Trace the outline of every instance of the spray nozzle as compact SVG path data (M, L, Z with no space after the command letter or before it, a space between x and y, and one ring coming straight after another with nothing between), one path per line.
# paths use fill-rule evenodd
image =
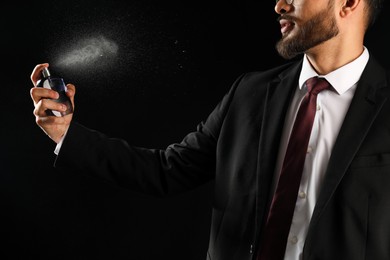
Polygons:
M45 67L42 71L42 74L44 78L47 78L51 75L49 69Z

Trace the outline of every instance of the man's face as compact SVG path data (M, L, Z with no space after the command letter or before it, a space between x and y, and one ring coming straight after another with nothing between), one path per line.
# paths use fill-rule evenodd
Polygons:
M302 53L336 36L339 32L333 12L334 10L333 1L330 0L328 6L314 14L310 18L305 21L303 19L300 24L295 17L287 13L282 15L281 18L285 19L290 22L287 24L291 25L282 30L283 34L281 39L277 42L276 47L279 54L284 58L289 59L293 58L297 55Z

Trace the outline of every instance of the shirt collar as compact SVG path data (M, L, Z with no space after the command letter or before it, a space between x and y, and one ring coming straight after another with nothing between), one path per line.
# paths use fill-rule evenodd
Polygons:
M299 88L302 89L306 80L310 78L315 76L319 76L325 78L332 86L339 95L341 95L347 91L358 82L368 61L369 57L369 53L366 47L364 45L364 50L362 54L357 58L351 62L325 75L320 75L314 70L305 54L303 58L303 64L299 80Z

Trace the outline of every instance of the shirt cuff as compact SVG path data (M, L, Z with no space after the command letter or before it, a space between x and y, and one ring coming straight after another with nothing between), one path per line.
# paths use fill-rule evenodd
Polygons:
M60 141L58 142L54 151L55 154L58 155L60 151L62 144L66 136L68 128L65 133L62 137Z

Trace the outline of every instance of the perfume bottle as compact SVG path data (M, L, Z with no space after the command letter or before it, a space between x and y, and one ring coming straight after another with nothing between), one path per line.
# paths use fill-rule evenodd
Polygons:
M72 104L69 98L66 94L66 85L63 79L64 78L56 77L52 76L48 68L44 68L42 71L42 75L41 79L37 82L37 87L41 87L54 90L58 92L59 94L59 98L57 99L52 99L53 101L65 104L68 110L64 111L60 111L50 110L49 109L46 111L47 115L53 115L59 117L60 117L64 116L73 112L73 109Z

